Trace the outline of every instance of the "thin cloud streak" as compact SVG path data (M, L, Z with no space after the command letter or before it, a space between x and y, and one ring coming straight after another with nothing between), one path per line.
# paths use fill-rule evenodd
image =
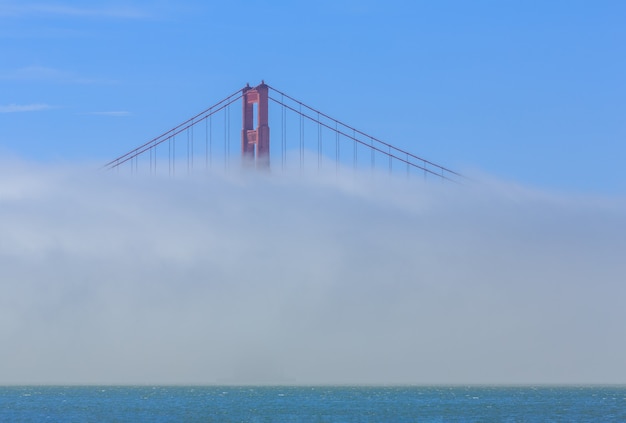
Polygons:
M13 70L4 72L0 74L1 79L13 79L36 80L64 80L70 78L71 74L65 71L58 69L49 67L33 65L34 66L28 66Z
M0 349L0 383L290 383L307 384L368 383L378 384L471 383L619 383L626 379L625 287L626 205L623 198L580 198L544 193L502 182L467 186L432 184L365 175L288 178L268 175L213 174L177 179L145 178L87 171L5 163L0 168L0 335L6 348Z
M89 112L85 114L90 115L101 116L118 117L127 117L132 115L132 113L128 111L101 111L97 112Z
M0 113L13 113L30 112L34 112L48 110L53 109L53 107L47 104L39 103L34 104L26 104L22 105L16 104L3 105L5 106L0 105Z
M89 85L94 84L116 84L118 81L99 78L90 78L81 76L69 71L50 67L34 65L23 67L18 69L0 72L0 79L19 81L48 81L60 83L79 84Z
M138 8L130 7L94 8L83 8L60 4L46 4L42 3L28 4L6 2L0 5L0 16L19 17L19 16L46 15L72 17L104 18L117 19L143 19L151 16L145 11Z

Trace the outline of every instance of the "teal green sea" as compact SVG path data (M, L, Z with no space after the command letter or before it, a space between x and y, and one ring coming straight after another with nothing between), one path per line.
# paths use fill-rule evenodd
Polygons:
M284 386L268 387L246 386L134 386L25 386L21 387L0 387L0 422L316 422L622 422L626 421L626 387L358 387L292 387Z

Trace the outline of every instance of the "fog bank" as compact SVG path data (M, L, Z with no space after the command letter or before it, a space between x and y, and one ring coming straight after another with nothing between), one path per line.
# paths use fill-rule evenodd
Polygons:
M618 383L626 382L626 306L626 201L622 198L595 197L547 192L487 178L461 186L349 173L320 175L201 174L173 179L141 177L94 171L88 166L48 166L3 162L0 182L0 384L64 383L97 384L243 384Z

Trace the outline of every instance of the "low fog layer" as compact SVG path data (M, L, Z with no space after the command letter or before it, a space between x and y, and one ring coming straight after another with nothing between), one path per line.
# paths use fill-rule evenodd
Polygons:
M229 173L167 179L140 177L82 169L3 163L0 178L0 384L64 383L97 384L266 384L624 383L626 379L626 201L619 199L549 193L498 181L468 183L464 186L356 174L293 176Z

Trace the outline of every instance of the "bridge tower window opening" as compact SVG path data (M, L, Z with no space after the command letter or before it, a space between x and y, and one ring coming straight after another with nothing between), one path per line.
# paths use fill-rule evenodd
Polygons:
M255 130L258 129L259 125L258 112L258 102L254 102L253 104L252 102L252 120L253 118L252 126Z

